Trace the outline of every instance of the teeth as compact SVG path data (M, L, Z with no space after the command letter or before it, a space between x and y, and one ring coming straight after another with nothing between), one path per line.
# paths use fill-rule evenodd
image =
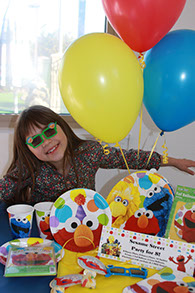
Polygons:
M55 146L47 152L48 154L52 152L56 149L57 146Z

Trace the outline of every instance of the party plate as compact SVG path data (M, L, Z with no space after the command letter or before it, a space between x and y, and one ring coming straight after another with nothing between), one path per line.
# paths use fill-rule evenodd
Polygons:
M55 254L56 258L56 261L59 262L60 260L64 255L64 251L60 245L54 241L49 240L40 238L32 237L28 237L30 238L21 238L13 240L10 241L4 244L0 247L0 263L4 264L5 265L7 258L8 253L10 246L25 247L39 245L50 246L50 245L54 247Z
M79 188L77 189L73 189L66 192L59 197L54 204L51 210L50 217L50 229L55 241L68 250L76 252L85 252L93 249L98 246L101 235L102 225L111 225L112 220L111 217L111 212L107 202L101 195L94 191L89 189Z
M167 179L158 173L154 168L148 171L138 171L129 175L118 182L113 188L107 197L107 201L110 207L112 215L112 225L113 227L151 235L163 237L165 233L169 215L174 197L174 192Z

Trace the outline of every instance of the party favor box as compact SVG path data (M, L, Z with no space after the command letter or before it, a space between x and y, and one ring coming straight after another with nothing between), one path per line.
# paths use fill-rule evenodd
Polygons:
M56 264L54 252L54 248L50 246L40 247L25 247L21 248L11 247L9 250L5 270L4 277L28 276L37 276L52 275L56 275Z
M176 191L174 201L171 210L169 218L165 235L166 238L170 238L178 241L182 241L190 243L195 243L195 188L191 188L183 186L178 185Z

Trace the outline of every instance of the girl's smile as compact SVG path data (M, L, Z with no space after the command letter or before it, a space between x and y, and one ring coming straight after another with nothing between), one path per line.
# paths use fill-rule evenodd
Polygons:
M57 145L53 147L50 149L49 150L48 152L47 150L47 154L50 154L55 152L58 148L59 144L57 144Z

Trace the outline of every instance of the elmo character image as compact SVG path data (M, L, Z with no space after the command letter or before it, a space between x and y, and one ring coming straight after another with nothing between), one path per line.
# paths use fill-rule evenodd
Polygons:
M178 227L178 236L187 242L195 242L195 205L193 205L189 210L190 204L186 204L185 206L181 207L178 211L175 218L174 224L177 230Z
M55 240L62 246L67 249L76 252L84 252L89 251L95 248L99 245L99 242L103 225L111 225L111 213L108 204L104 198L93 190L85 189L74 189L69 191L68 191L59 197L55 203L51 211L50 220L50 228Z
M148 210L147 211L143 208L136 211L135 214L128 219L124 227L125 230L133 231L134 232L147 234L155 236L156 235L157 235L160 230L159 226L158 221L154 215L152 211Z

